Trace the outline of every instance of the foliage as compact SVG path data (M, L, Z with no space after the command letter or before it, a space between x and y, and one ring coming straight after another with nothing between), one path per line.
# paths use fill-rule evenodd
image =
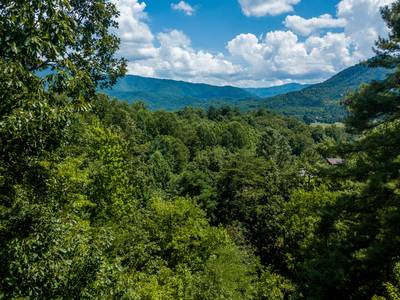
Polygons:
M106 1L47 0L22 2L4 1L0 4L0 179L0 299L77 299L366 299L399 298L400 144L398 44L398 1L381 11L391 31L388 39L380 39L374 66L397 66L396 70L383 81L364 85L345 100L349 113L346 127L326 124L309 126L299 120L278 115L262 109L244 113L228 106L211 107L206 111L189 107L177 112L149 111L143 103L130 104L113 100L94 91L114 82L124 72L124 60L113 58L119 41L111 34L117 12L113 4ZM344 158L344 164L332 166L324 161L328 157ZM49 68L49 73L41 77L36 73Z
M86 91L90 92L99 84L104 87L114 83L124 69L124 61L113 57L119 45L119 40L113 35L109 33L109 29L117 27L115 17L118 13L114 4L104 0L88 1L49 0L43 1L32 0L23 2L6 0L0 4L1 25L0 40L0 50L2 61L8 65L13 64L30 72L35 72L49 69L54 72L47 77L48 89L55 92L64 93L69 92L76 97Z
M382 10L383 16L391 30L388 39L380 39L377 44L377 57L370 63L374 66L387 66L390 61L396 68L385 80L365 85L355 92L349 95L345 102L349 111L346 127L353 137L338 144L333 152L346 158L346 164L340 167L320 173L328 185L328 189L325 195L309 195L308 204L328 196L327 201L318 202L317 210L302 203L292 213L285 217L286 220L296 219L302 209L306 208L305 228L301 227L302 222L287 228L289 233L294 233L298 228L303 236L297 237L300 242L297 246L289 244L289 257L298 273L296 281L299 287L298 292L308 299L338 298L364 299L384 293L384 284L392 277L391 272L399 258L399 222L400 218L399 195L399 156L400 158L398 80L399 76L397 47L399 30L397 26L399 1ZM392 284L386 284L390 296L395 298L396 288ZM297 201L295 196L291 201ZM295 248L301 251L296 253Z

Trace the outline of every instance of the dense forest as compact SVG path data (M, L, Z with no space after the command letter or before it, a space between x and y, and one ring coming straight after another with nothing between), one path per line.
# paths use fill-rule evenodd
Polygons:
M0 299L357 299L400 299L400 102L399 98L400 0L382 10L382 15L390 30L389 38L377 40L375 58L367 63L372 67L397 68L385 80L365 85L344 100L348 114L345 127L330 125L308 125L299 120L260 109L244 113L232 107L197 109L188 107L177 112L151 111L142 103L130 104L111 99L96 91L111 87L126 71L126 61L115 56L120 41L112 33L118 12L113 4L104 0L40 0L20 1L2 0L0 7ZM38 76L38 72L51 69L47 76Z

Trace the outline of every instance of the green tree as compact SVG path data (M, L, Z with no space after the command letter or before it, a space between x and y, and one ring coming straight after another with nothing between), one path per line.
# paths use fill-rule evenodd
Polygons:
M172 136L163 136L161 135L154 139L151 147L153 151L160 151L170 164L171 167L174 172L178 172L182 171L184 167L187 163L189 159L189 151L185 145L181 140L176 138Z
M23 1L17 1L5 0L0 3L0 55L2 62L26 72L36 72L44 70L52 70L51 74L46 79L49 90L64 94L68 92L78 101L80 95L89 92L93 93L98 84L104 87L112 85L115 81L125 70L125 60L113 57L119 46L119 39L109 31L118 26L115 18L118 14L114 4L105 0L88 1L62 0L51 0L41 1L37 0Z
M394 284L390 283L387 283L386 286L387 291L390 300L396 300L400 299L400 264L398 263L397 263L394 268L393 272L394 276L394 279L395 283Z
M1 148L0 159L7 182L2 191L7 195L13 183L21 181L21 177L34 162L36 157L59 146L62 140L62 130L68 125L73 111L87 109L83 102L93 96L97 85L106 86L111 84L125 72L125 60L113 58L119 42L115 36L109 33L111 29L117 26L115 18L118 14L114 5L106 1L75 1L61 0L35 1L1 1L0 6L0 139ZM49 74L44 79L37 76L39 71L45 71Z
M382 16L390 30L388 38L380 38L376 44L377 57L370 62L372 66L395 67L394 73L388 75L386 80L365 86L348 98L346 102L350 112L348 123L348 128L362 136L353 143L352 151L355 161L353 171L355 179L366 184L359 195L353 220L358 222L354 231L364 237L358 241L355 241L356 249L353 255L356 259L355 263L361 267L368 265L369 272L375 272L371 279L376 286L389 277L388 270L392 269L398 257L400 231L398 225L400 218L399 194L400 186L399 170L400 166L400 140L398 132L400 128L399 86L400 69L399 64L400 60L398 52L400 37L399 19L400 11L400 1L395 1L394 3L382 9ZM367 282L371 288L375 286Z
M32 1L6 1L0 3L0 178L0 234L1 238L0 287L6 298L32 297L37 298L58 298L69 294L72 298L81 296L82 288L95 278L91 275L101 266L99 254L110 239L105 236L97 241L89 223L81 219L96 205L87 195L91 180L81 170L85 164L83 158L64 161L62 173L57 164L60 147L71 142L65 133L75 120L76 112L87 110L97 86L110 86L125 70L125 61L114 57L119 41L110 31L116 26L115 18L118 14L113 4L106 1L70 1L66 0Z
M225 147L233 151L244 148L250 144L250 135L246 127L240 123L236 121L232 121L225 125L221 134L221 144Z
M309 299L334 298L367 299L376 294L384 294L384 284L391 276L391 272L399 258L400 214L399 200L400 180L399 174L400 164L400 139L399 80L400 74L398 49L400 32L399 23L400 2L396 0L393 4L382 9L382 15L390 30L389 37L379 39L377 43L377 57L368 63L373 66L395 67L394 71L385 80L364 85L345 100L349 113L347 124L347 130L356 137L336 151L346 157L346 164L341 168L333 168L325 179L330 188L342 194L331 204L321 208L316 213L312 213L310 220L318 222L317 230L307 234L311 236L311 241L305 250L313 256L296 260L304 261L298 272L305 275L300 282L300 289ZM332 138L330 143L334 146L335 142Z
M280 219L285 201L289 196L292 189L298 187L299 183L299 174L298 170L289 168L283 172L273 161L261 158L256 156L248 150L243 150L228 157L218 177L217 186L218 198L218 204L214 213L217 216L214 222L237 227L252 244L256 248L256 252L260 257L263 263L268 263L277 262L277 266L280 266L279 260L281 244L279 240L280 232Z
M267 128L264 133L263 133L257 146L257 154L261 157L265 157L266 159L270 159L274 161L281 166L290 162L291 156L292 151L288 143L284 137L276 130L271 128Z

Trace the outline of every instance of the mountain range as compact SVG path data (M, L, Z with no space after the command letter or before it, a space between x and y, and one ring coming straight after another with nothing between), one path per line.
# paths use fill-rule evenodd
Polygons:
M206 108L212 105L220 106L225 104L232 105L238 105L240 101L259 98L256 94L237 87L227 86L222 87L188 82L171 80L150 78L131 75L127 75L119 80L113 88L105 91L110 96L131 102L140 100L147 104L150 109L178 110L188 106Z
M294 91L284 94L262 99L255 99L246 101L241 105L247 109L267 108L283 114L300 118L309 123L316 122L320 122L331 123L340 121L344 119L346 115L345 109L341 104L341 100L349 93L357 89L361 84L371 82L375 80L379 81L385 79L392 70L381 68L371 68L358 64L342 71L325 81L321 83L314 84L299 91Z
M245 88L245 90L259 97L266 98L288 93L291 92L299 91L311 85L309 84L291 83L287 84L275 86L264 88Z
M341 106L340 101L346 94L356 89L363 83L367 83L376 80L382 80L392 71L381 68L371 68L358 64L342 71L323 82L311 85L305 85L294 83L266 88L249 88L245 89L229 86L223 87L172 80L159 79L128 75L120 79L112 89L102 91L110 96L130 102L143 101L151 109L160 109L172 111L181 109L187 106L206 108L210 106L221 106L226 105L238 107L243 110L266 108L286 115L298 117L308 122L336 122L342 120L345 116L345 109Z

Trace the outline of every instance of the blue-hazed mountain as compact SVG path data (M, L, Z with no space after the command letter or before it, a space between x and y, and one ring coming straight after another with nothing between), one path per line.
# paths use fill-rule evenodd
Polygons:
M265 88L246 88L245 90L259 97L266 98L288 93L291 92L299 91L311 85L309 84L290 83L288 84L287 84Z
M236 106L244 110L267 108L274 111L303 119L309 122L334 122L342 120L345 116L345 110L340 104L340 99L349 92L355 90L363 83L384 79L392 71L380 68L371 68L361 65L357 65L344 70L324 82L304 87L299 84L291 84L282 86L267 88L243 89L230 86L221 87L204 84L198 84L180 81L158 79L129 75L120 79L112 90L103 91L113 97L131 102L143 101L152 109L178 110L188 106L203 108L226 105ZM267 98L266 95L275 95Z
M301 90L259 100L253 100L242 102L240 106L250 109L267 108L274 111L303 119L308 122L336 122L344 119L346 112L340 101L348 93L357 89L361 84L370 82L376 80L384 80L392 70L380 68L370 68L360 64L344 70L340 72L324 82L312 85Z
M280 86L265 88L256 88L242 89L237 87L227 86L222 87L205 84L192 83L180 81L150 78L132 75L128 75L118 80L114 88L102 91L113 97L130 102L143 101L152 109L177 110L188 106L206 108L212 105L215 106L228 105L242 107L241 103L249 100L256 101L263 98L299 90L307 86L295 83Z
M223 86L223 87L179 81L143 77L131 75L127 75L119 80L115 86L111 89L104 91L109 95L113 97L131 102L138 101L143 101L152 109L176 110L187 106L200 107L205 108L211 105L228 105L237 106L241 100L258 98L257 96L243 89L230 86Z

